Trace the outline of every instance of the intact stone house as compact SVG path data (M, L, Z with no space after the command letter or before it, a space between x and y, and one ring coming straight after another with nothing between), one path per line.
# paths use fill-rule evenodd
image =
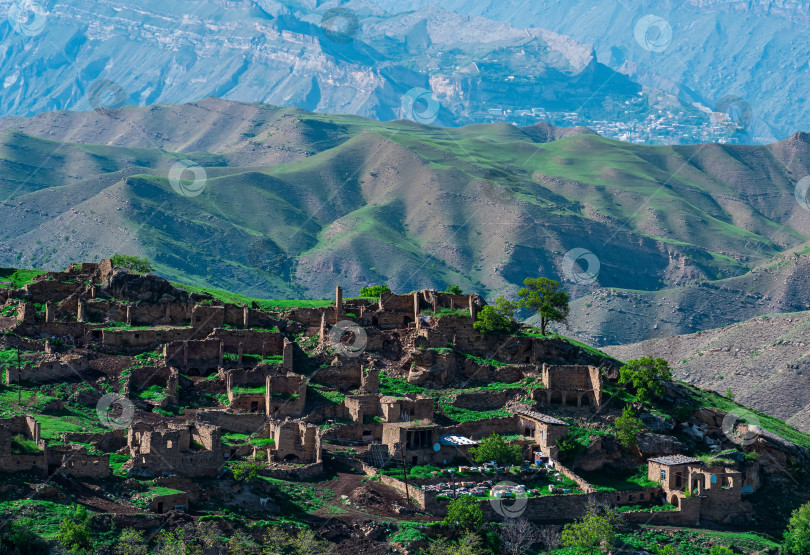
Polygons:
M538 412L522 409L512 409L511 411L517 418L519 433L535 442L537 448L544 454L553 458L557 455L559 450L556 445L557 440L564 438L568 433L568 424L561 420Z
M724 522L733 517L747 518L750 507L742 501L741 493L743 476L741 472L718 466L706 467L700 459L679 455L648 459L648 479L661 483L667 501L682 511L694 513L697 523L701 518L717 522Z

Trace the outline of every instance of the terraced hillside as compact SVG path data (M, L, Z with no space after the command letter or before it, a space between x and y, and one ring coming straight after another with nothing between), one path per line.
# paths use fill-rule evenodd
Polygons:
M810 215L795 198L796 184L810 172L810 136L801 134L765 147L716 146L645 147L607 140L584 129L526 128L495 124L444 130L402 121L383 123L356 117L315 114L293 109L209 99L193 104L74 113L58 112L1 121L0 238L0 264L50 269L94 253L115 252L147 255L165 277L269 298L326 296L341 282L352 295L363 285L386 282L394 289L444 288L453 283L485 295L513 291L525 276L540 275L565 279L564 254L579 247L593 252L601 262L597 283L604 287L649 291L705 280L734 278L809 240ZM184 159L205 169L196 196L176 194L168 175ZM595 331L618 343L636 338ZM568 282L576 298L591 287ZM187 188L196 174L186 170L180 183Z

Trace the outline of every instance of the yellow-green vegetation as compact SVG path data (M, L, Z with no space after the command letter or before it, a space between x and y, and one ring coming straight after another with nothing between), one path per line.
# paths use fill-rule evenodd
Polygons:
M36 276L46 273L45 271L21 269L0 268L0 288L14 289L18 289L28 284L33 282Z
M277 486L280 492L280 496L276 498L276 502L281 506L282 510L290 510L294 513L313 513L320 509L335 498L335 492L330 489L308 484L304 482L293 482L275 478L260 476L259 478Z
M645 550L657 552L670 546L676 549L675 553L679 555L704 555L709 554L713 545L721 545L731 547L739 553L770 552L777 552L780 546L777 542L765 535L754 532L725 532L710 530L675 528L671 527L660 529L649 526L642 526L639 531L622 532L617 535L617 540L623 544L625 549L632 550Z
M333 305L335 301L327 300L299 300L267 299L253 298L223 290L206 287L196 286L180 283L172 282L173 285L184 290L195 293L208 294L215 298L223 302L246 306L251 306L254 302L260 310L276 311L300 307L325 307Z
M599 492L610 492L632 490L640 489L648 487L656 487L660 485L656 482L648 480L647 465L641 465L631 472L608 472L604 471L590 472L579 470L577 473L595 488Z

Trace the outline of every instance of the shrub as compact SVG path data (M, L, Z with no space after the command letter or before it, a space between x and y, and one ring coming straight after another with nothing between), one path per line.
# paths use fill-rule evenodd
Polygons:
M479 445L471 448L470 451L473 456L474 461L480 463L493 461L502 466L519 464L523 461L522 450L519 445L508 445L499 434L494 434L479 443Z
M616 539L616 523L607 515L602 515L590 508L585 517L563 527L561 538L562 546L575 548L588 553L596 551L602 553L609 553Z
M793 512L784 535L784 544L785 552L792 555L804 555L810 553L810 503L806 503Z
M391 291L388 286L383 284L384 285L379 285L367 287L362 287L359 294L360 297L374 297L379 298L384 293L390 293Z
M464 293L459 285L452 285L447 288L445 292L449 294L457 295L461 295Z
M448 526L459 528L472 532L480 530L484 523L484 516L477 499L472 496L466 495L451 501L448 506L448 511L443 523Z
M515 328L514 322L506 316L498 312L496 308L491 305L487 305L477 314L477 318L473 325L474 329L483 334L488 333L495 333L506 334L512 332Z
M49 552L48 544L38 535L34 531L34 521L30 518L20 518L10 524L4 534L2 539L3 547L9 549L2 549L2 552L22 554L45 554Z
M86 508L80 505L76 505L74 509L67 518L63 519L59 526L57 538L58 543L72 554L80 554L89 551L92 547L92 539L89 526L90 516Z
M264 468L265 464L261 462L250 460L243 461L238 461L231 466L231 470L234 476L234 479L239 482L248 482L257 477L261 469Z
M637 436L644 431L645 427L639 419L635 417L633 410L629 407L624 407L622 416L616 418L614 425L617 431L617 440L622 446L628 449L636 447L638 443Z
M149 261L145 258L135 256L123 255L117 253L110 258L113 266L130 270L137 273L148 273L154 271Z

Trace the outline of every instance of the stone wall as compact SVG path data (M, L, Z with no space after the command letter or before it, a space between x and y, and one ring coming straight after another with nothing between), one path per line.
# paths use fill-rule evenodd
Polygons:
M197 422L217 426L226 432L252 434L263 429L268 420L265 414L235 413L222 410L203 410L196 413Z
M362 367L360 361L353 360L347 361L343 364L324 368L320 368L311 375L310 380L314 383L334 388L342 391L346 391L361 387L362 383Z
M71 476L101 479L109 477L110 473L110 454L98 455L89 455L85 446L72 446L67 448L49 448L47 457L49 466L58 466L57 472Z
M506 394L501 391L479 391L477 392L458 393L450 396L450 404L455 407L467 409L482 410L490 410L502 408L505 404L507 400Z
M305 463L305 464L321 462L321 434L318 427L301 421L270 421L268 425L269 437L273 438L275 443L268 451L268 460L287 462Z
M194 341L173 341L165 345L163 352L166 366L182 368L189 368L194 367L202 370L209 371L218 367L222 364L221 353L221 342L218 340L196 340Z
M5 384L16 384L19 380L26 383L37 384L77 380L82 379L84 373L89 370L89 357L77 355L69 355L61 357L55 357L51 360L42 361L38 365L21 367L19 374L16 366L10 366L6 369Z
M222 328L225 322L225 308L221 306L210 306L196 305L192 310L192 326L201 336L205 336L217 328Z
M188 495L184 492L173 494L161 495L151 498L149 505L149 510L156 513L164 513L174 509L177 506L183 506L185 511L188 509Z
M238 353L240 344L242 345L243 353L268 356L281 355L283 351L283 337L281 333L267 332L263 332L251 330L229 330L217 329L206 339L223 341L225 352Z
M193 334L193 330L189 328L156 328L158 329L134 330L110 330L106 329L102 330L101 341L103 345L112 347L150 349L155 349L160 345L166 343L178 343L186 340ZM91 330L90 337L96 338L93 332L98 330Z

